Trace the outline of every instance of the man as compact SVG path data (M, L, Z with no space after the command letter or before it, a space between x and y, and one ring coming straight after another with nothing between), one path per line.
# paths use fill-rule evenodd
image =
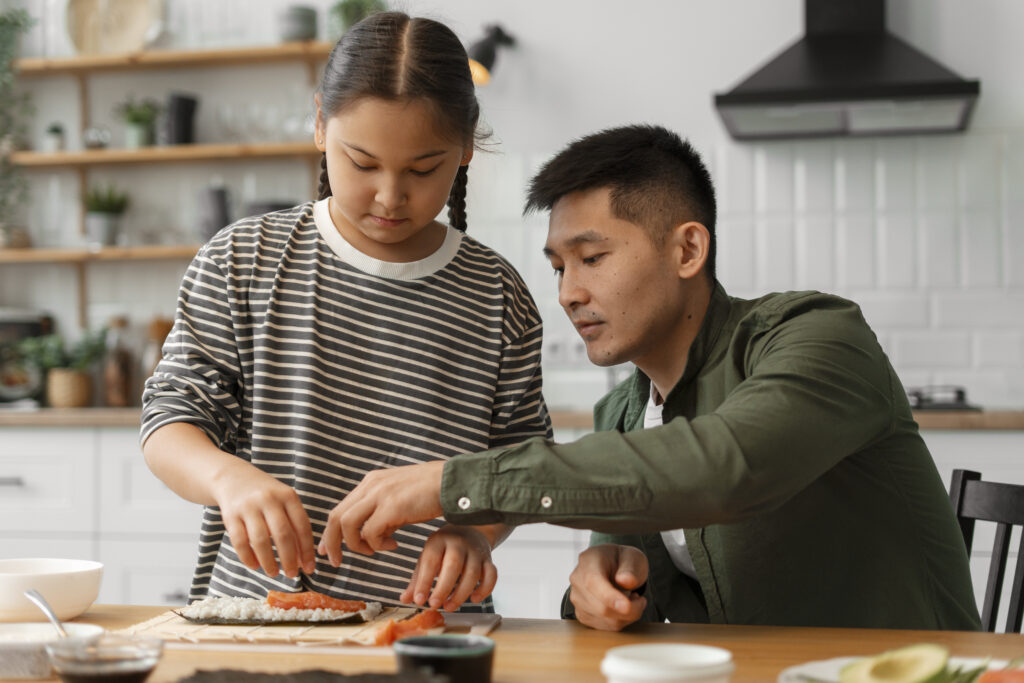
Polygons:
M563 446L536 439L510 449L460 456L445 462L372 472L332 515L319 548L340 562L340 540L359 553L392 547L391 532L401 525L441 515L455 524L547 522L597 531L574 572L563 612L595 628L619 629L639 619L724 623L938 629L979 629L965 549L946 492L911 414L900 382L855 303L815 292L789 292L745 301L729 297L715 279L715 201L711 178L693 148L660 127L634 126L603 131L574 142L549 162L532 181L527 209L551 209L545 252L559 277L559 301L585 342L590 360L599 366L633 362L637 372L601 399L594 410L597 433Z

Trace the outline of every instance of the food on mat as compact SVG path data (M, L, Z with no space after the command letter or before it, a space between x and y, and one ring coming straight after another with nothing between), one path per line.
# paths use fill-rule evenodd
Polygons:
M443 616L437 609L426 609L410 617L399 620L389 619L376 631L375 640L375 645L390 645L400 638L424 634L435 628L443 627L446 623Z
M232 597L208 597L174 612L192 623L250 625L302 623L358 623L370 621L381 613L381 603L340 600L314 592L292 594L272 593L267 599Z
M977 679L977 683L1024 683L1024 669L1017 668L1013 669L1000 669L989 671L984 673Z

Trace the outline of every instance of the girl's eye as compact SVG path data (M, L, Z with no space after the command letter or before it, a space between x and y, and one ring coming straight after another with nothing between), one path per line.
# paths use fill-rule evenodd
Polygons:
M439 164L427 170L422 170L410 169L410 173L416 176L425 177L430 175L441 165Z
M360 171L367 171L374 170L369 166L363 166L354 161L355 160L350 159L350 160L355 168Z

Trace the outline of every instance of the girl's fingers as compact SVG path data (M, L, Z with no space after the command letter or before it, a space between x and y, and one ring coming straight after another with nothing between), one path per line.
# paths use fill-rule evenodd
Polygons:
M244 521L246 533L251 547L257 558L259 565L268 576L276 576L280 573L275 559L270 534L267 528L266 523L262 516L255 516Z
M297 543L298 561L301 568L306 574L312 574L315 570L315 551L311 523L300 499L296 496L285 504L285 511L290 522L291 527L296 535Z
M248 568L254 570L258 569L260 565L251 548L244 524L240 520L232 518L233 519L224 519L225 527L232 545L239 560Z
M336 568L340 566L342 559L340 527L333 517L329 517L326 523L324 531L319 544L318 551L321 556L327 555L330 565Z
M496 585L497 579L497 569L492 561L488 560L483 563L482 572L482 576L478 585L469 598L471 602L478 603L482 601L491 594Z
M457 546L451 546L446 549L440 571L437 576L437 580L433 590L430 594L429 603L432 608L440 608L453 590L459 577L463 570L466 559L466 552L464 548Z
M445 553L444 544L432 544L429 539L417 565L415 577L415 586L411 581L412 590L411 602L421 606L425 604L431 591L431 587L441 567Z
M449 611L455 611L461 606L477 586L481 577L481 561L471 553L463 565L460 578L454 589L447 597L444 603L444 610Z
M281 569L287 577L294 578L298 572L298 553L297 540L288 516L283 508L270 508L264 511L264 518L270 534L270 540L276 550Z

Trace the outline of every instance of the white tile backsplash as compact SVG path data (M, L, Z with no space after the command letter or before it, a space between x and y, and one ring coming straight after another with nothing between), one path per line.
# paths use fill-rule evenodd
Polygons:
M924 332L893 332L891 345L892 355L899 364L905 367L932 368L961 368L969 365L971 356L970 334L963 332L944 332L926 331Z

